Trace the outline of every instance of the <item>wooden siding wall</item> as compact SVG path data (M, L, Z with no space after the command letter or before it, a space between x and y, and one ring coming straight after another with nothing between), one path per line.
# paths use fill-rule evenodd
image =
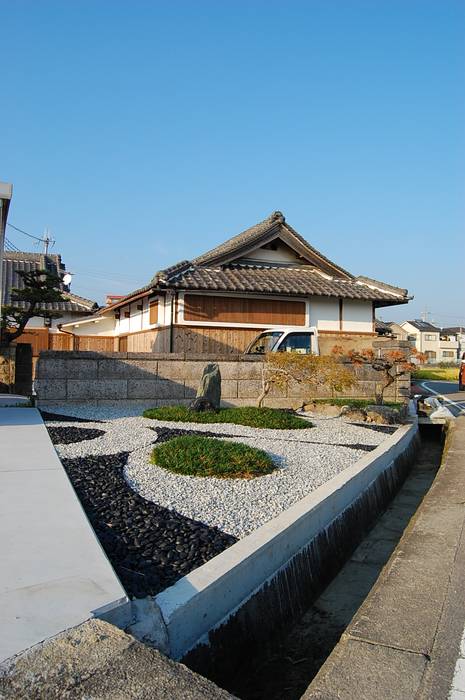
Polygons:
M82 351L111 352L114 350L114 338L106 336L76 336L74 341L75 345L74 349Z
M33 329L27 330L23 333L15 340L15 344L30 344L32 348L32 356L37 357L42 350L49 350L49 332L48 328L39 328L37 329Z
M69 351L73 350L73 336L66 334L58 334L54 333L49 335L49 342L48 349L52 350L61 351Z
M186 294L184 298L184 320L202 322L208 321L213 322L262 324L273 325L305 325L305 302L231 297L194 295Z
M161 328L131 334L127 336L127 348L128 352L154 352L161 353L169 352L169 328Z
M213 353L222 355L242 353L262 329L226 328L175 326L173 330L174 335L173 340L173 352L202 353Z

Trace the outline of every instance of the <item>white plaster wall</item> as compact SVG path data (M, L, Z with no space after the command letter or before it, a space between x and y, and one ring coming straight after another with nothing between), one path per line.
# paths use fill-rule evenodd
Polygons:
M251 252L245 257L240 259L240 261L248 262L249 261L258 261L278 263L293 263L296 267L305 263L305 261L299 260L296 254L287 246L283 244L279 244L276 250L262 248L258 248Z
M76 335L83 336L94 336L101 335L105 336L114 335L115 321L112 315L109 317L96 317L95 322L85 323L79 326L79 320L72 326L66 328L65 330L71 332Z
M309 302L309 325L313 326L313 325L317 326L318 330L324 330L339 331L339 300L332 298L311 298Z
M74 320L78 321L84 317L82 315L69 313L57 318L52 320L52 324L49 328L57 328L57 324L62 324L70 322ZM41 317L32 317L27 324L26 329L41 329L46 327L44 324L44 319Z
M372 307L371 301L348 300L344 298L343 305L343 311L342 315L343 319L343 325L342 330L354 332L369 333L373 332Z

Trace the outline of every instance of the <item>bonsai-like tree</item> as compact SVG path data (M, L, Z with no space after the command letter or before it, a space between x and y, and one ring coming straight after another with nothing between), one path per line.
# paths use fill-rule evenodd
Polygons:
M2 306L0 324L0 345L8 346L22 334L29 320L35 316L46 318L59 318L61 314L55 311L46 309L45 305L68 300L61 291L61 279L47 270L36 270L27 272L18 270L17 273L24 282L24 289L12 288L11 293L11 304Z
M383 352L381 349L378 355L370 348L359 350L350 349L347 353L348 358L352 364L356 366L367 365L376 371L380 372L383 380L381 389L381 393L376 396L376 402L382 405L384 402L384 396L387 389L395 382L398 377L405 376L416 368L417 364L426 361L426 354L421 353L414 347L405 351L399 350L390 350ZM335 346L332 351L334 357L341 357L344 353L343 348L339 346Z
M262 390L258 399L258 407L263 406L263 402L273 386L280 388L286 388L292 382L307 387L310 394L316 391L318 387L325 387L331 390L332 394L351 387L356 383L354 372L338 360L335 355L323 356L290 352L277 352L265 354L265 361L262 371Z

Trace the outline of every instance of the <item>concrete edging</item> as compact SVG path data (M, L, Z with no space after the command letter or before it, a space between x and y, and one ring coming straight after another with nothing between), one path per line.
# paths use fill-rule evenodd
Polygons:
M418 430L417 424L413 423L400 428L372 452L269 522L213 559L181 579L176 584L157 595L155 599L165 623L168 640L168 651L172 658L180 659L197 646L210 644L212 631L222 626L249 600L294 562L296 557L312 548L312 558L322 546L329 552L331 545L325 540L330 540L327 530L367 492L375 488L373 504L368 510L379 512L382 507L383 496L376 492L376 486L382 476L384 480L381 490L390 499L403 475L395 476L396 466L414 445ZM353 530L364 528L366 524L359 513L352 517ZM323 539L316 545L317 538Z

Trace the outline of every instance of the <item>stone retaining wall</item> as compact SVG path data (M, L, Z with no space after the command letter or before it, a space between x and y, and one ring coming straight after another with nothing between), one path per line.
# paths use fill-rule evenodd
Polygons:
M94 401L100 404L124 401L149 403L153 406L189 403L195 395L203 369L208 362L218 362L222 378L222 400L225 405L253 405L261 392L261 374L264 362L261 358L249 356L231 356L226 360L224 355L210 355L138 353L109 353L45 351L40 354L35 388L41 405L54 402L67 402L71 403ZM285 390L272 389L265 403L274 407L297 407L311 398L332 396L328 390L320 389L316 394L298 385L291 385ZM340 395L355 398L374 398L381 386L381 375L369 367L353 367L359 381L355 387ZM393 400L403 400L409 393L409 377L402 377L386 393L386 398Z

